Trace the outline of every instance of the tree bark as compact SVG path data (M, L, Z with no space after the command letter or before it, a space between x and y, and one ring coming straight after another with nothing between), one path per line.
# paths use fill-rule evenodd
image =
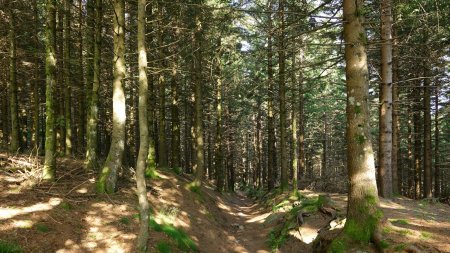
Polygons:
M146 0L138 0L138 32L137 36L138 52L139 82L139 125L140 141L138 157L136 167L136 174L137 192L139 204L140 220L140 227L137 239L137 249L141 252L146 252L147 247L148 233L149 205L147 195L145 176L146 164L148 153L148 111L147 107L148 93L147 68L147 57L145 41L145 31L146 21L145 16Z
M56 42L55 40L56 34L56 10L55 8L56 0L46 0L46 7L47 11L46 18L46 41L45 39L46 53L46 105L45 150L45 156L42 179L50 181L54 180L55 175L56 159L55 149L56 149L55 115L54 95L55 83L56 56L55 49Z
M364 1L360 0L344 0L343 6L345 51L347 98L346 114L347 120L346 131L349 186L347 216L347 220L342 234L332 242L330 252L347 252L353 243L360 244L366 244L370 242L379 243L380 235L379 226L383 215L378 206L378 198L375 171L374 157L370 134L369 120L367 56L365 50L365 34L363 26L364 19L361 13Z
M273 59L272 36L272 22L271 13L268 14L269 23L268 40L267 54L268 59L267 68L268 80L267 78L268 86L268 123L268 138L267 142L268 148L268 162L267 177L268 189L269 191L274 188L275 184L275 173L276 167L275 158L276 154L275 147L275 137L274 114L274 98L273 75ZM270 10L273 8L270 6Z
M98 105L99 99L100 77L101 45L101 39L102 7L102 0L96 0L95 7L95 14L94 43L94 47L93 51L94 55L93 62L93 77L92 90L88 92L90 93L90 98L88 110L87 131L86 159L85 163L87 169L96 169L98 166L98 139L98 124L99 110Z
M113 61L114 65L113 78L113 114L112 125L113 123L112 136L110 150L100 176L100 178L97 184L97 191L101 193L112 193L116 190L117 172L120 167L121 167L125 143L125 128L126 116L125 95L123 87L123 80L125 76L124 43L125 38L124 29L125 22L124 7L124 0L114 0L113 5L115 14L113 19L114 23L114 57Z
M204 156L203 147L204 143L203 136L203 116L202 109L203 111L202 102L202 47L201 43L202 35L202 24L200 16L197 12L195 16L196 30L194 36L194 41L193 43L195 51L194 55L195 69L195 85L194 89L195 105L195 133L196 155L196 165L194 185L200 185L204 175Z
M286 95L285 72L285 63L286 65L284 39L285 33L284 4L284 0L279 0L279 8L278 12L280 21L280 29L278 41L279 71L279 90L280 112L280 143L281 165L281 188L285 190L288 186L288 173L287 162L286 139L287 135L286 134Z
M380 97L380 109L379 132L379 165L378 169L380 192L381 197L391 198L393 193L392 178L392 12L391 10L392 0L381 0L381 38L382 42L381 47L381 74Z
M416 89L414 96L414 105L415 103L413 114L414 134L413 132L414 144L414 196L413 194L414 199L419 199L421 196L421 192L422 188L421 185L421 181L422 159L421 160L422 152L422 142L421 138L422 134L421 114L420 99L421 93L419 89Z
M172 65L171 88L172 95L171 114L172 121L171 128L172 137L171 140L171 164L172 168L180 168L181 166L180 151L181 153L180 146L180 130L179 107L179 86L177 80L178 73L177 72L178 65L177 64L177 59L174 59Z
M424 141L424 157L423 155L424 163L424 182L423 186L424 192L424 198L433 198L432 189L432 160L431 153L432 155L431 138L431 91L430 82L427 77L424 81L424 92L423 96L424 96L423 102L424 112L424 125L423 129ZM429 75L428 71L425 71L425 76Z
M219 38L218 43L218 50L216 58L216 104L217 102L216 109L216 116L217 120L216 125L215 155L215 164L216 178L217 182L216 185L216 189L220 192L224 190L224 185L225 175L223 165L223 141L222 118L222 73L221 69L222 65L221 60L221 41Z
M391 165L392 169L392 186L394 195L401 193L404 184L402 175L404 170L398 166L399 157L400 141L399 134L400 136L400 110L399 89L398 85L399 77L398 79L399 73L398 44L396 36L396 29L393 29L393 47L392 51L393 55L393 67L392 76L393 80L392 91L392 153Z
M440 165L440 160L439 143L440 139L439 120L439 84L436 88L435 101L435 116L434 120L435 126L435 150L434 148L435 158L434 175L435 177L434 194L435 197L440 197L441 190L441 186Z
M71 80L71 51L70 49L71 45L70 41L71 31L71 13L70 9L72 4L72 0L64 0L64 22L63 26L64 36L64 53L63 57L64 73L64 107L65 129L65 155L69 157L72 153L72 130L71 117L72 119L71 110L71 94L72 90L71 85L72 85Z
M9 102L11 128L10 133L11 137L10 142L10 151L14 153L19 150L19 133L18 110L17 94L16 61L16 46L15 19L15 15L13 6L10 6L9 25L9 47L9 80L8 84Z

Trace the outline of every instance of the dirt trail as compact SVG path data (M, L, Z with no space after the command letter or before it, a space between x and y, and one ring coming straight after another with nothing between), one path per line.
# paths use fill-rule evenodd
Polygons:
M231 226L229 231L235 239L233 251L243 253L247 252L252 253L269 253L270 250L267 244L267 236L271 228L264 226L264 219L271 213L266 213L261 206L246 197L241 192L234 195L230 195L225 200L230 210L224 213L228 222Z

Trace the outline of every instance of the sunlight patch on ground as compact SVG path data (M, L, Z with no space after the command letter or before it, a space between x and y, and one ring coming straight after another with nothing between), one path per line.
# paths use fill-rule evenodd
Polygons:
M219 208L223 210L229 211L230 213L231 210L229 206L222 204L224 203L219 202L218 205Z
M53 208L58 205L63 201L59 198L51 198L48 202L48 203L41 202L27 207L17 207L19 208L5 207L7 208L0 207L0 220L4 220L12 218L18 215L21 215L35 212L46 211L53 209Z
M269 213L265 213L260 215L259 215L252 218L246 221L246 223L264 223L265 219L271 214Z
M300 232L300 233L297 231L290 231L290 234L294 236L298 239L302 241L307 244L308 244L312 243L317 236L318 235L318 231L317 228L309 226L308 224L303 224L303 226L299 228Z

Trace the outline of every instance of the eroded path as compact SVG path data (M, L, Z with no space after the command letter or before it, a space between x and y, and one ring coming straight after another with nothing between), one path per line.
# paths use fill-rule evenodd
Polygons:
M254 202L250 199L246 197L241 193L236 194L227 196L225 199L226 203L229 208L224 214L229 224L230 224L229 229L230 234L234 237L234 244L233 248L234 252L245 253L245 252L252 253L269 253L270 251L267 242L270 227L264 227L264 219L271 213L265 211L262 206Z

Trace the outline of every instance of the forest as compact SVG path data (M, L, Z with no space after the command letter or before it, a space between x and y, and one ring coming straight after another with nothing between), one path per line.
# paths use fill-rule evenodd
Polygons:
M450 252L450 0L109 0L0 0L0 109L0 253L95 252L204 252L208 253L321 252Z

